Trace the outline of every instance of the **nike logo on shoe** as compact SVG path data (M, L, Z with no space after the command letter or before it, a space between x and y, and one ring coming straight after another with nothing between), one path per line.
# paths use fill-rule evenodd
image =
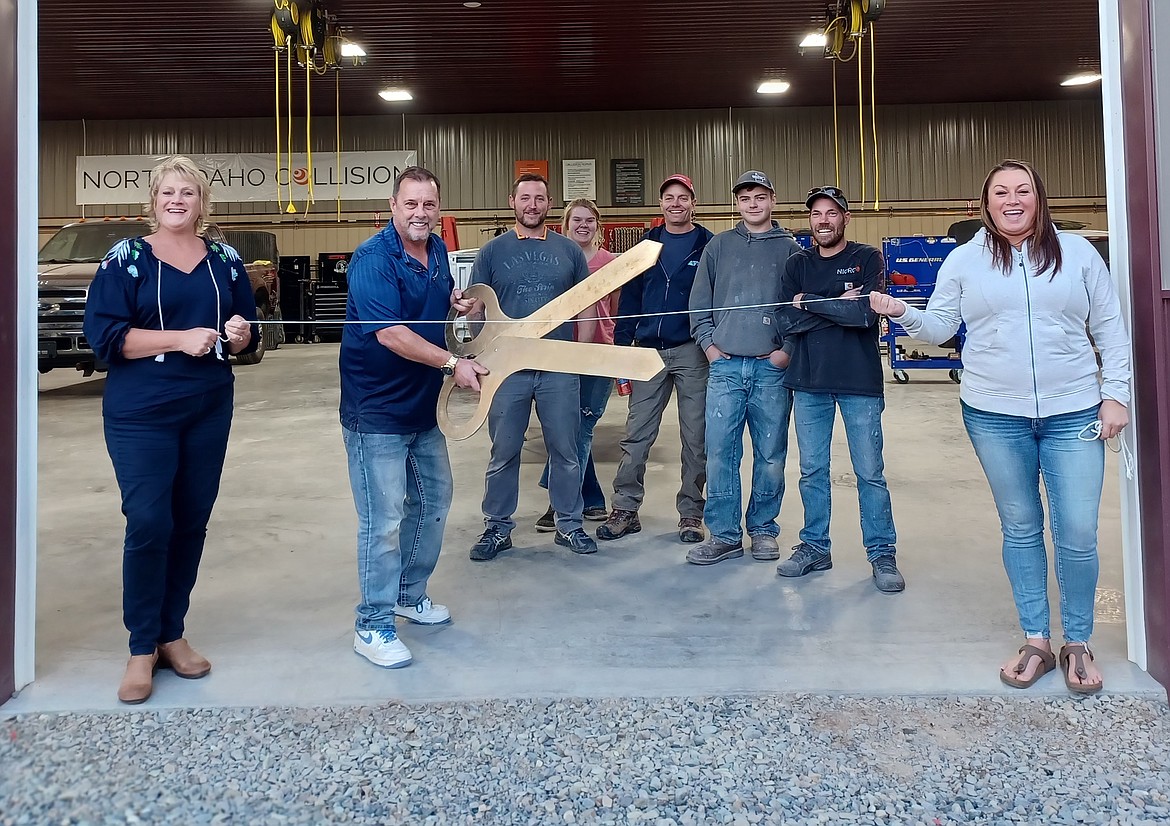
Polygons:
M357 635L360 640L365 644L371 644L373 639L373 633L370 631L363 632L361 631L357 631Z

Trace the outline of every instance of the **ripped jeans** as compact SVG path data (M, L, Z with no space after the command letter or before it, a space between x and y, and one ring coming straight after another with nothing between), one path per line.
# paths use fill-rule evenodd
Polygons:
M751 536L778 536L780 531L777 521L785 488L784 470L788 447L792 392L783 386L784 370L773 366L767 358L728 356L710 364L706 400L705 435L707 458L707 497L703 516L712 537L724 543L735 544L742 541L741 515ZM745 425L751 437L752 449L751 487L745 514L742 501L741 464L743 458Z
M583 471L582 493L584 509L598 508L602 510L606 509L605 497L597 477L592 452L592 445L595 426L602 416L606 408L614 386L613 380L605 377L580 376L580 409L581 415L578 442L578 458ZM548 464L547 460L539 483L541 487L547 489L548 485Z

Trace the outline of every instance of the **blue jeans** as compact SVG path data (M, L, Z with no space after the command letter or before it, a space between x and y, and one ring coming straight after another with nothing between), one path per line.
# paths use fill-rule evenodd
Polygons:
M604 493L599 483L591 450L596 425L604 413L613 389L613 380L608 377L582 376L580 378L580 427L577 444L579 465L583 468L582 493L584 509L598 508L604 510L606 506ZM547 458L539 483L540 487L548 489L549 464Z
M521 454L534 403L551 466L549 498L555 512L557 529L566 534L582 527L581 471L577 456L577 432L580 424L579 383L577 375L543 371L524 370L513 374L502 382L492 401L487 421L491 444L491 453L485 476L485 491L482 504L486 527L508 535L516 525L513 517L518 503Z
M358 542L358 573L361 601L356 610L356 630L385 630L395 628L394 605L414 606L427 596L427 582L437 563L452 495L452 476L445 440L438 427L416 434L388 434L362 433L342 428L348 458L350 481L359 521Z
M105 439L120 491L126 526L123 556L123 619L129 634L130 655L152 654L157 645L174 641L184 636L185 621L206 538L206 528L219 490L233 411L233 386L227 385L208 392L164 403L139 416L104 418Z
M985 412L962 404L963 420L991 488L1003 532L1002 555L1025 636L1050 638L1050 615L1047 586L1048 563L1044 538L1044 514L1039 483L1042 477L1048 499L1063 632L1067 642L1088 642L1093 631L1095 591L1098 577L1097 524L1104 474L1104 443L1100 440L1085 441L1078 438L1083 429L1097 419L1098 407L1037 419Z
M830 454L836 410L840 409L857 486L863 542L869 561L895 554L896 539L890 496L884 475L882 416L885 398L852 394L814 393L798 391L794 393L794 409L801 475L799 486L805 514L804 526L799 535L800 541L827 552L831 547L829 533L831 510Z
M743 435L745 424L751 436L753 455L752 485L746 515L746 523L749 535L779 536L777 520L785 487L784 476L793 393L782 385L784 371L772 365L768 358L733 357L718 359L710 365L706 403L707 496L703 517L713 537L721 542L733 544L742 541L741 515L742 505L740 466L743 455Z

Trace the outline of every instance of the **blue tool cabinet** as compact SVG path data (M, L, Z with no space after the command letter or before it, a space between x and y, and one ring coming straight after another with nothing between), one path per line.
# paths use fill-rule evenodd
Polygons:
M918 308L925 308L934 289L939 269L946 257L957 245L955 239L946 237L915 236L885 237L882 244L888 294ZM953 351L944 355L924 353L915 348L906 349L910 337L902 326L892 319L883 319L884 326L881 340L886 344L889 361L895 381L903 384L910 381L909 370L928 369L946 369L954 382L960 383L962 375L961 355L965 329L961 327L954 339L941 345L944 349ZM907 281L908 275L914 283L897 283Z

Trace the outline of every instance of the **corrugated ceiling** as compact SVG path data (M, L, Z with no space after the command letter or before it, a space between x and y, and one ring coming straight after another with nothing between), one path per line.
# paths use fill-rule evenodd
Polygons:
M326 6L368 53L368 64L340 71L341 110L344 114L587 111L807 105L827 105L833 98L833 62L796 47L802 36L825 22L826 0L677 0L670 2L587 0L561 4L532 0L483 0L480 8L466 9L460 0L427 0L410 4L373 0L327 0ZM80 3L75 0L39 0L41 118L49 120L264 116L274 111L274 55L268 23L273 0L214 0L184 5L138 0ZM1098 87L1062 88L1057 84L1070 73L1099 67L1097 0L890 0L876 27L876 85L878 103L959 102L1066 99L1099 95ZM332 72L313 79L313 111L326 115L334 111L335 79ZM843 104L857 101L857 63L838 64L838 95ZM763 79L783 79L793 84L787 94L765 99L754 91ZM376 96L379 88L409 87L415 100L388 105ZM294 67L294 111L303 111L305 71ZM866 48L864 72L868 99L869 52Z

